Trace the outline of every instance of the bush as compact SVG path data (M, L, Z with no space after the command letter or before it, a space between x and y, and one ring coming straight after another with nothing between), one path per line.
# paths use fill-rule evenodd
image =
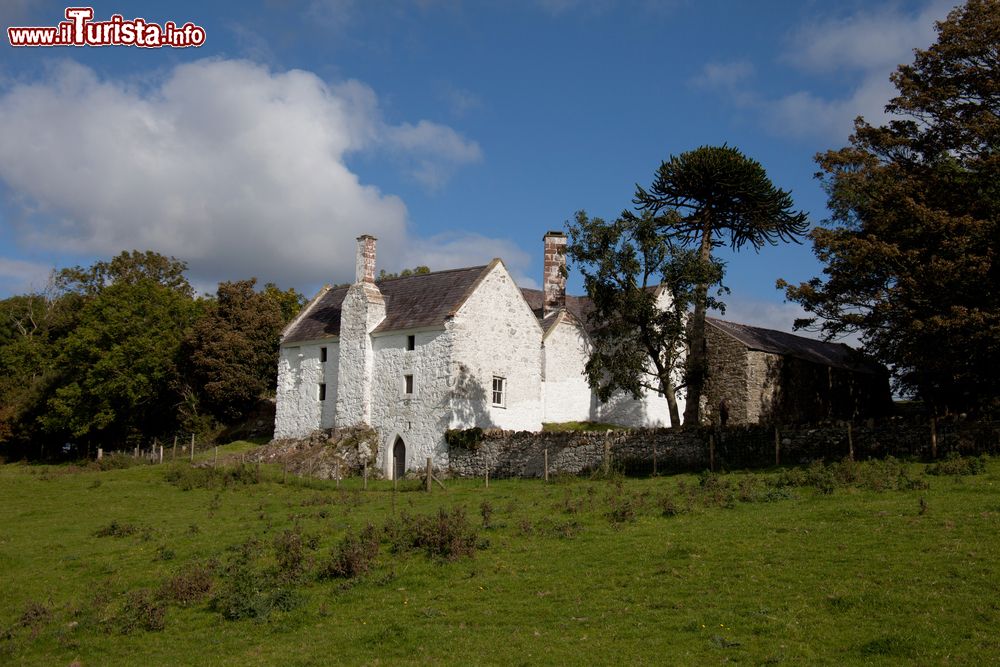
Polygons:
M140 529L136 525L128 523L120 523L113 519L111 523L99 529L94 533L96 537L114 537L118 538L127 537L138 533Z
M445 431L445 439L449 447L460 448L472 451L478 450L483 437L483 430L479 426L467 429L450 429Z
M350 579L365 574L371 570L378 555L380 546L378 534L374 526L370 524L358 534L350 532L345 536L338 546L331 551L330 559L319 575L323 578L339 578Z
M185 491L197 488L214 489L256 484L259 482L256 466L249 464L241 464L231 467L197 467L182 463L169 467L163 476L166 481Z
M223 616L227 620L264 619L274 611L290 611L302 603L302 596L291 589L278 584L249 562L238 559L227 570L212 602L212 608Z
M151 631L161 631L165 626L165 607L156 598L149 589L142 588L126 592L120 603L108 622L108 629L124 635L130 634L138 630Z
M964 476L977 475L985 472L988 460L985 454L978 457L962 457L956 452L950 452L943 461L929 465L926 470L927 474L939 476Z
M206 598L216 583L213 569L205 565L196 565L181 572L162 583L158 595L161 599L181 605L186 606L199 602Z
M478 539L475 529L467 519L464 509L457 507L450 511L442 508L437 515L417 516L402 515L400 520L388 523L385 532L389 539L392 550L398 552L414 549L423 550L430 556L452 561L466 556L471 557L476 551Z

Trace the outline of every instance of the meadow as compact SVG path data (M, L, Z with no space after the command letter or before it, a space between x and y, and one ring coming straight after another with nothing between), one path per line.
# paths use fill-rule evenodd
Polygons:
M935 465L884 461L791 467L755 472L628 478L618 475L533 480L448 480L428 494L418 480L400 482L348 480L340 484L284 475L280 469L240 465L233 456L253 445L239 442L224 448L221 468L192 468L188 463L141 465L112 457L103 466L0 465L0 663L49 665L602 664L988 664L1000 660L1000 460L958 459Z

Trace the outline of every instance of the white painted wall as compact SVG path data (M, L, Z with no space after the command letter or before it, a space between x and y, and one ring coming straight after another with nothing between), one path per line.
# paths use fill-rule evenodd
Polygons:
M381 443L376 463L388 477L391 473L393 447L397 437L402 438L406 450L406 469L423 468L428 457L432 457L435 466L447 466L447 454L443 434L448 427L450 411L449 361L451 353L451 334L443 329L433 330L408 330L373 336L372 341L374 356L372 391L372 425L379 433ZM413 376L413 394L404 394L404 377L407 373ZM415 335L415 350L406 350L407 335Z
M497 261L445 328L453 334L451 375L454 382L450 428L468 428L473 426L519 430L540 430L542 414L541 377L541 328L510 275L502 263ZM505 377L507 387L504 407L493 406L491 396L493 376Z
M549 330L543 341L544 380L543 385L544 409L542 421L546 423L558 423L572 421L587 421L592 419L591 390L583 370L590 353L589 339L584 329L572 320L564 318Z
M278 378L276 397L275 438L304 437L318 428L326 428L334 426L338 369L338 343L336 339L317 341L280 347L279 353ZM319 384L326 382L326 402L319 402ZM321 363L320 347L327 347L327 363Z
M371 424L372 388L374 361L371 332L385 318L386 308L384 299L378 288L372 283L355 283L348 290L341 308L339 371L336 403L337 425L342 427L363 424Z

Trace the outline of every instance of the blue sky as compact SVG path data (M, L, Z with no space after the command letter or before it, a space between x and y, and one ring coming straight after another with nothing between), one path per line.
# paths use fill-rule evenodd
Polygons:
M894 67L935 41L934 22L945 17L953 2L757 2L673 0L572 0L364 2L360 0L263 0L246 2L94 3L97 21L117 13L157 23L190 21L206 29L206 45L190 49L86 48L11 48L4 37L0 76L0 297L42 287L50 267L85 264L130 248L150 249L188 261L194 285L210 292L218 280L253 277L312 294L323 282L345 282L353 276L355 236L368 232L379 237L379 267L392 271L422 263L437 269L474 265L500 255L523 286L540 282L542 234L562 227L577 209L608 218L628 206L636 183L648 184L661 160L702 145L728 143L761 162L771 177L815 223L825 219L825 196L814 177L816 152L845 145L856 115L880 123ZM727 260L728 318L788 330L799 311L774 289L774 279L805 280L821 270L807 243L722 256ZM7 26L58 24L66 5L39 0L0 1L0 22Z

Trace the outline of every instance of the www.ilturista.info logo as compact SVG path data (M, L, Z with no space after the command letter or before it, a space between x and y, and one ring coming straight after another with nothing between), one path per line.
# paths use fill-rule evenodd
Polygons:
M178 27L174 21L168 21L162 25L147 22L143 17L126 20L119 14L112 15L108 21L93 21L94 11L92 7L70 7L65 9L65 20L54 27L7 27L9 43L14 47L92 46L134 46L146 48L173 47L177 48L198 47L204 44L206 37L205 29L190 22Z

